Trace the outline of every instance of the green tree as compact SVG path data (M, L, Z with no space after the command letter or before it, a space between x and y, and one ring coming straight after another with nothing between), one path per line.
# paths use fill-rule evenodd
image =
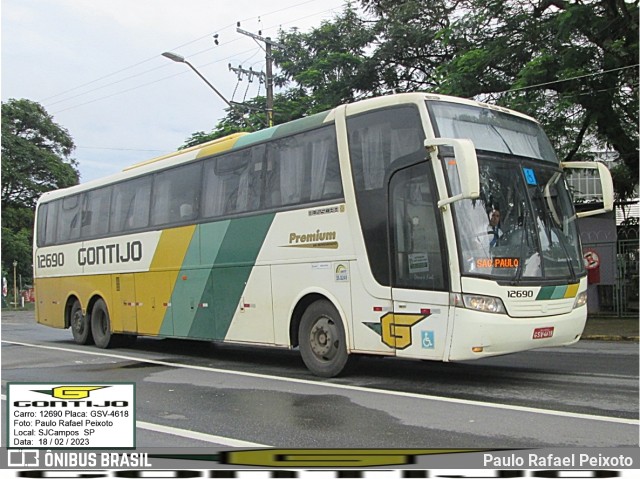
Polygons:
M542 122L564 160L585 158L591 150L608 148L615 150L634 176L638 178L638 1L608 0L533 0L526 2L511 0L361 0L368 12L383 21L380 27L382 41L373 54L379 65L392 64L396 73L380 78L394 88L408 91L428 89L439 92L490 101L531 114Z
M2 226L2 266L4 271L13 271L13 261L18 261L18 273L24 278L31 278L31 254L33 231L34 208L37 200L44 192L77 184L79 179L76 161L70 156L74 148L74 143L67 130L54 122L52 118L39 103L24 99L12 99L2 103L2 160L1 164L2 176L1 186Z
M277 82L280 86L289 86L293 91L297 90L308 99L306 114L317 113L371 94L375 76L374 59L367 55L367 49L376 39L375 24L371 24L358 16L357 11L348 2L344 10L332 21L326 21L306 34L294 28L288 32L281 31L278 40L285 47L274 51L273 56L280 70Z
M294 111L301 116L334 107L339 104L389 92L428 91L482 100L513 108L537 118L550 136L562 160L590 159L592 151L614 149L633 177L638 179L638 0L532 0L525 2L517 0L360 0L362 14L348 2L340 15L305 34L295 29L280 33L278 40L284 47L273 52L280 71L277 80L293 96L304 94L306 111ZM243 123L231 114L219 126L226 132L231 127L243 127Z
M489 101L528 113L541 121L563 160L589 159L589 152L606 148L615 150L629 169L632 177L638 178L638 57L638 1L608 0L533 0L526 2L510 0L360 0L365 12L361 19L348 7L343 15L306 34L282 34L279 40L287 46L279 63L285 77L305 88L327 107L362 97L395 91L429 91ZM344 62L339 70L326 58L334 58L333 52L352 52L354 57L341 57ZM349 66L358 68L357 74L339 76L335 72L349 71ZM343 92L338 95L326 92Z
M365 49L375 38L375 32L372 26L358 16L355 9L347 2L344 11L331 22L325 22L308 33L302 33L295 28L288 32L281 31L278 41L284 48L273 49L273 57L280 70L274 83L285 90L274 96L274 123L279 124L330 109L342 103L349 102L365 96L369 96L374 72L372 59L365 55ZM258 97L245 102L250 108L245 110L240 107L226 110L226 115L211 132L198 131L192 134L180 148L186 148L238 132L250 132L264 128L266 124L265 107L266 97Z

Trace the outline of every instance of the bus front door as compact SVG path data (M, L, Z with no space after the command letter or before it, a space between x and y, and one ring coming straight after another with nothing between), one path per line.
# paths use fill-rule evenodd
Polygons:
M432 178L428 163L422 162L400 170L392 175L389 185L389 213L393 309L393 315L382 325L392 342L398 356L403 356L442 360L445 352L449 306L445 246L442 236Z

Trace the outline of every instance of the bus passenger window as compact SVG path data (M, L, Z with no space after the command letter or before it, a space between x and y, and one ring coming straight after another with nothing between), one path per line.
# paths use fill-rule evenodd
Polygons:
M52 245L56 243L56 238L58 215L58 210L62 200L57 200L44 205L46 213L46 221L43 225L43 232L38 234L39 238L43 237L44 242L40 245Z
M111 188L107 187L85 193L82 215L82 227L81 234L82 238L89 238L102 235L107 233L109 225L105 219L109 217L109 212L111 196Z
M151 177L145 177L117 184L114 187L110 219L110 231L114 233L141 228L147 227L149 222L149 218L151 187Z
M269 145L266 176L266 207L274 207L308 203L325 200L341 198L343 195L334 124L284 138Z
M163 225L182 222L193 219L197 216L197 203L199 195L199 190L201 170L201 162L182 166L161 172L155 175L153 193L151 219L153 225ZM190 215L183 218L182 214L187 212L183 205L191 205Z
M203 206L202 204L203 217L208 218L259 210L260 206L262 165L264 146L260 145L251 148L234 152L207 160L204 169Z
M62 200L61 208L59 212L58 225L57 242L62 243L79 238L81 222L80 217L80 194L68 197L67 197Z
M418 109L414 106L401 106L390 108L386 108L348 117L347 122L350 155L359 216L366 247L369 264L376 281L383 285L390 285L389 254L389 246L387 234L388 213L386 180L388 180L394 168L407 155L418 152L424 153L424 134Z

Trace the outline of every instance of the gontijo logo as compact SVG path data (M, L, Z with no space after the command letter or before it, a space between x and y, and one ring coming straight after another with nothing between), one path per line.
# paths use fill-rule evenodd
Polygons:
M63 386L55 387L50 390L32 390L36 392L49 395L55 398L61 399L74 400L84 399L89 397L91 391L104 388L107 386L79 386L76 385L72 386Z

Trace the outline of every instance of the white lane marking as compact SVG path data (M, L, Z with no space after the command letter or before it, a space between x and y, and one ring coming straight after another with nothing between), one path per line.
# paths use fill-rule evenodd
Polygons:
M140 421L136 421L136 427L139 428L162 433L193 439L214 443L218 443L225 446L234 447L272 447L266 445L219 436L207 434L199 432L151 423Z
M257 443L239 440L222 436L213 435L195 431L183 429L142 421L136 421L136 428L187 438L206 442L219 444L224 446L235 447L272 447ZM6 394L0 394L0 399L6 401Z
M588 420L634 425L640 425L640 420L575 413L512 405L507 405L463 399L434 396L422 394L363 387L308 380L239 371L221 369L203 366L190 365L140 357L106 353L97 351L86 351L68 348L41 345L14 341L2 340L3 343L29 347L54 350L134 361L171 367L219 373L223 374L266 379L297 384L301 384L390 396L394 396L473 406L538 414Z

